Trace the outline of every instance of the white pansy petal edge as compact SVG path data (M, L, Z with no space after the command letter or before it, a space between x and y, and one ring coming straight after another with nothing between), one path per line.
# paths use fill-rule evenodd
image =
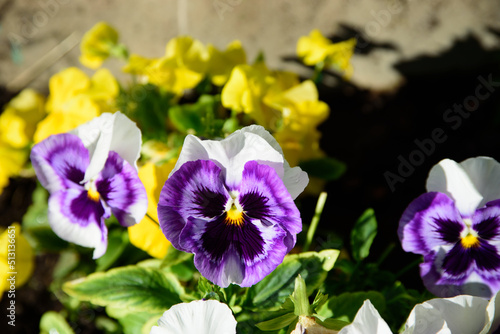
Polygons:
M449 159L445 159L441 161L431 169L427 180L426 187L428 192L439 192L444 193L454 200L457 208L461 214L467 216L472 214L478 208L482 207L488 202L493 200L500 199L500 164L493 158L482 156L468 159L459 163Z
M199 300L188 303L184 303L175 305L165 312L158 322L158 326L153 326L151 330L150 334L211 334L215 333L220 334L235 334L237 323L230 309L227 305L214 300Z
M489 301L480 297L466 295L462 295L450 298L435 298L415 306L411 312L406 322L404 331L401 334L415 334L419 333L432 334L446 334L450 333L473 334L493 334L499 328L500 322L500 301L499 292ZM358 311L353 322L340 330L338 334L390 334L392 333L389 327L369 300L365 300L364 304Z
M90 156L90 162L85 174L83 183L87 182L97 175L102 170L107 159L110 151L115 151L137 171L137 161L140 155L141 145L142 141L141 132L135 123L119 111L115 113L104 113L98 117L74 129L70 133L77 135L82 141Z
M308 183L308 175L298 167L291 168L285 159L281 148L275 138L266 130L262 126L252 125L234 132L222 141L206 140L202 140L192 135L188 135L185 140L181 153L174 168L170 174L171 177L181 166L190 161L203 160L210 160L216 163L218 167L222 169L227 181L230 185L240 183L245 163L249 161L256 161L260 164L267 165L275 169L293 199L294 199L304 190Z
M431 334L436 333L442 334L446 333L481 334L487 334L494 333L500 323L500 300L498 293L489 301L480 297L466 295L462 295L450 298L438 298L427 301L421 304L416 305L410 314L405 326L404 334L417 333L427 333Z
M339 332L339 334L392 334L391 330L385 321L381 317L377 310L369 300L365 300L362 306L358 311L352 323L342 328Z

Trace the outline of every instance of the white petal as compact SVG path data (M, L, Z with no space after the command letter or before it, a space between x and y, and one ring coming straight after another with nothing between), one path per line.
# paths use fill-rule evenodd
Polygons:
M49 197L48 206L48 219L51 227L55 234L59 236L60 238L84 247L94 248L93 258L96 259L104 255L107 249L107 229L102 220L102 226L99 226L101 217L97 217L98 221L92 220L82 220L70 214L72 201L79 195L80 190L73 188L60 191L53 194ZM106 207L103 209L110 211ZM109 217L109 212L105 215ZM88 217L93 217L90 213Z
M352 323L346 326L340 330L339 334L390 334L392 333L389 327L385 321L381 318L378 312L369 300L365 300L362 306L358 311Z
M188 303L184 303L175 305L165 312L158 322L158 326L153 326L150 333L153 334L210 334L214 333L221 334L236 334L236 321L231 311L227 305L214 300L208 300L206 301L200 300Z
M309 181L308 176L306 172L302 171L300 167L295 167L291 168L288 162L284 158L284 172L283 181L287 189L291 195L294 200L299 194L303 192ZM244 132L248 132L256 134L263 138L276 150L284 157L283 152L279 144L276 140L264 127L257 125L252 125L244 128L238 131Z
M428 192L441 192L446 194L451 198L455 200L455 205L462 215L467 216L471 215L476 210L483 199L480 193L476 189L469 176L462 166L454 161L449 159L444 159L434 166L429 173L426 185Z
M183 147L176 165L171 174L175 172L184 163L190 161L195 161L200 159L207 160L211 160L215 163L222 169L226 179L226 184L231 185L238 184L241 180L242 175L245 163L252 160L273 167L281 178L283 178L284 172L283 166L284 160L282 155L272 147L261 137L252 133L235 132L222 141L210 140L202 140L189 134L186 138Z
M485 318L485 312L488 301L480 297L466 295L462 295L451 298L436 298L415 306L411 312L405 326L406 328L404 333L427 333L431 334L436 333L479 333L484 326Z
M500 323L500 290L493 297L488 304L486 310L486 323L483 329L479 334L485 334L494 333L497 328L498 330Z
M115 114L104 113L100 116L82 125L70 132L80 137L85 147L89 150L90 158L90 163L86 171L83 183L88 181L99 173L102 169L107 159L109 151L115 151L132 166L137 170L137 161L140 155L141 143L141 133L136 124L120 112L113 113Z
M476 189L483 198L478 207L481 207L488 202L493 200L500 199L500 164L495 159L488 157L477 157L475 158L470 158L460 163L460 164L466 172Z
M240 182L245 163L252 160L256 161L274 168L284 183L294 200L303 190L308 183L308 175L298 167L290 168L288 163L284 158L282 149L272 135L261 126L251 125L235 132L223 140L219 141L211 140L202 140L189 134L186 138L178 160L170 175L179 169L182 164L189 161L193 161L201 159L214 161L223 171L228 185L238 184Z

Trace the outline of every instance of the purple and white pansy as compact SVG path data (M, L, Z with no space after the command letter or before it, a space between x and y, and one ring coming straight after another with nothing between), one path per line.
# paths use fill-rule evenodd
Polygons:
M296 235L302 228L300 214L293 200L303 191L308 182L307 174L297 167L290 168L278 143L263 127L253 125L237 131L221 141L203 140L191 135L187 136L176 165L161 192L158 208L160 225L166 237L177 249L195 254L195 265L202 275L221 287L226 287L232 283L247 287L259 282L282 262L284 257L295 245Z
M53 135L34 146L31 152L31 160L39 181L49 192L48 215L49 223L56 234L63 239L82 246L94 248L93 258L98 258L106 252L107 244L107 228L104 221L113 213L122 226L130 226L140 221L146 213L147 201L145 189L137 174L136 162L140 154L141 140L141 133L135 124L121 113L106 113L68 133Z
M398 234L404 250L423 255L424 261L419 267L425 287L440 298L466 294L490 298L500 289L500 164L492 158L486 157L469 158L460 163L447 159L443 160L432 168L427 179L427 192L413 201L404 212L399 224Z

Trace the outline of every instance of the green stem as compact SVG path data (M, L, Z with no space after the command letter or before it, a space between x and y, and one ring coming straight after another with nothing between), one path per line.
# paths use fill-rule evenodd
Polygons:
M327 198L327 194L326 192L322 192L319 197L317 203L314 216L313 217L307 233L306 240L303 248L303 252L309 251L308 250L311 244L316 230Z
M395 245L394 243L390 243L386 248L382 254L379 258L377 262L377 266L378 266L383 262L393 249L394 249Z
M414 267L422 262L422 259L420 258L413 261L402 269L395 274L395 278L398 278L405 273Z
M324 68L324 62L319 62L321 63L317 63L314 68L314 72L313 74L312 81L317 85L322 82L323 74L322 72Z
M155 224L160 225L159 222L155 221L157 220L155 219L150 215L149 215L147 212L146 215L149 219L155 223Z

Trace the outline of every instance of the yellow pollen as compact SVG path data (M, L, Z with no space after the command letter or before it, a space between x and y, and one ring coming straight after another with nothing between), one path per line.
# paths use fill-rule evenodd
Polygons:
M234 204L233 204L230 209L226 212L226 223L240 226L241 224L242 226L244 218L243 216L243 212L237 209Z
M479 245L479 241L478 237L471 234L468 234L468 235L462 238L461 239L461 243L463 247L468 249L469 248L478 247Z
M96 202L99 201L100 197L99 192L98 192L91 187L91 188L88 189L87 194L88 198Z

